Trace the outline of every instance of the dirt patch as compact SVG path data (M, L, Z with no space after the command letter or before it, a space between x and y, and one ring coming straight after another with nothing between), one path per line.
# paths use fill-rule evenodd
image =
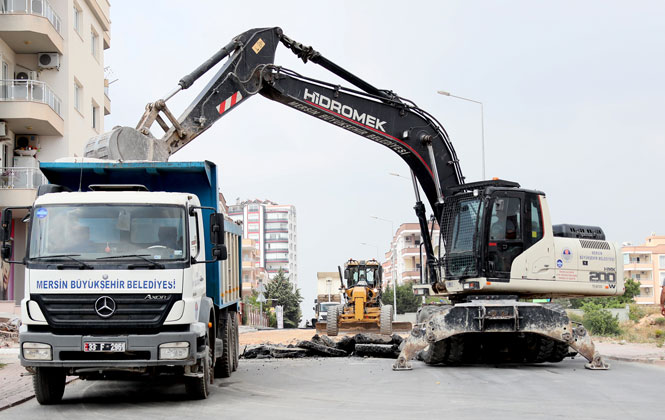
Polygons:
M296 344L298 341L311 339L315 333L315 329L284 329L276 330L264 330L252 332L241 333L239 337L239 342L241 346L247 345L270 344L282 344L286 345L291 344Z

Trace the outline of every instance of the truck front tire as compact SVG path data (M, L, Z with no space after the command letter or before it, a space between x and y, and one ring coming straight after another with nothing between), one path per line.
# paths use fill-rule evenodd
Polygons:
M206 344L204 353L204 357L200 362L199 368L203 370L203 374L201 377L187 378L186 385L186 393L193 399L206 399L209 394L209 385L211 381L211 366L213 358L214 357L212 348L210 344L209 334L206 334Z
M43 405L47 405L56 404L60 402L64 393L66 378L64 369L60 368L40 367L36 367L33 379L33 385L37 401Z

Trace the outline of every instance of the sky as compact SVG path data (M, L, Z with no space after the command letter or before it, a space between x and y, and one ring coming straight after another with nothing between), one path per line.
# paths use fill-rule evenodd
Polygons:
M111 48L105 51L105 66L110 66L112 113L104 118L106 131L117 125L136 126L146 104L165 96L180 80L234 37L251 28L280 26L286 35L319 51L322 55L379 88L393 90L435 116L448 131L467 181L481 180L481 105L437 94L438 89L483 103L487 178L500 177L546 193L553 222L602 226L609 241L640 243L651 233L665 235L665 197L661 172L665 161L665 3L657 1L553 1L300 1L151 1L111 0ZM409 175L409 167L389 149L257 95L226 114L215 125L172 157L172 161L211 160L218 165L222 191L228 201L260 198L297 206L298 286L302 289L304 319L311 318L317 271L334 271L349 258L381 257L389 248L393 225L415 221L412 182L389 174ZM280 45L274 63L315 78L348 86L345 82L313 63L304 64ZM172 112L179 116L205 85L214 70L167 103Z

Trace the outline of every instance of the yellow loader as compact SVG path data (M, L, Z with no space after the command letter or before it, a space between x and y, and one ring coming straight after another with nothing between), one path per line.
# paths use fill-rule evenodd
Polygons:
M344 273L343 278L348 281L346 287L342 281L342 270L339 266L341 289L344 293L345 303L328 309L326 322L318 322L316 326L317 332L324 332L329 336L337 336L339 331L361 329L359 330L378 332L384 335L391 335L394 330L410 331L412 323L406 322L393 322L393 305L383 305L381 301L382 287L382 267L379 262L374 259L365 261L350 259L344 264Z

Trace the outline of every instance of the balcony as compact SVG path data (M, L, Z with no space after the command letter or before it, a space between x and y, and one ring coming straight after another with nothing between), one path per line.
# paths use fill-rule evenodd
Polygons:
M62 23L60 18L47 0L5 0L0 3L0 36L17 54L26 54L44 52L56 52L63 54L64 50L62 32Z
M402 274L402 280L405 281L419 279L420 277L420 272L418 271L403 271Z
M111 112L111 101L109 95L109 83L108 79L104 79L104 116L109 115Z
M58 136L64 136L64 122L61 116L61 100L46 83L34 80L0 80L0 114L7 123L8 128L17 133Z
M401 256L403 257L420 256L420 248L416 247L406 247L408 248L403 248L401 251Z
M627 264L624 264L624 271L652 271L653 269L651 262L645 263L641 263L631 262Z
M42 173L36 168L4 167L0 167L0 201L3 207L24 206L31 205L35 199L37 187L47 182ZM18 217L22 216L17 213Z

